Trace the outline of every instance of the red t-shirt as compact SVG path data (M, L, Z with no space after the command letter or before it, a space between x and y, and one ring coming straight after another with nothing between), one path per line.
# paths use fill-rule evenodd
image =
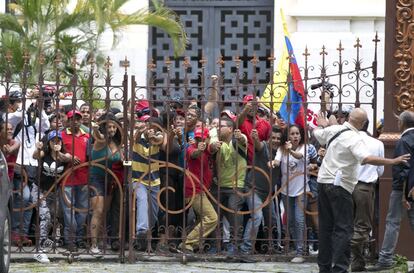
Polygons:
M197 194L204 191L204 189L210 189L212 182L212 175L211 154L207 148L202 155L195 159L191 159L191 154L198 149L197 148L196 144L195 144L188 147L186 151L187 169L194 174L194 176L200 179L200 183L194 179L193 180L195 188L195 193ZM185 179L185 197L187 198L192 196L193 192L193 185L190 180L190 179L186 174ZM201 183L205 186L203 187L199 184Z
M256 122L254 127L253 125L253 121L246 118L239 128L243 134L247 136L248 142L248 155L249 163L253 162L252 161L254 150L253 144L253 140L251 137L251 132L254 128L255 129L257 130L260 141L266 141L270 137L271 131L272 129L270 124L267 120L257 117L256 118Z
M113 172L119 180L121 184L122 186L124 182L124 172L123 163L121 161L117 161L112 164L112 170Z
M73 135L70 130L71 129L67 129L62 131L62 141L66 152L79 158L81 164L87 162L87 148L90 135L81 129L78 136ZM88 183L88 166L84 166L75 170L66 177L66 181L65 186L71 186L84 185ZM70 162L67 168L71 168L72 166Z

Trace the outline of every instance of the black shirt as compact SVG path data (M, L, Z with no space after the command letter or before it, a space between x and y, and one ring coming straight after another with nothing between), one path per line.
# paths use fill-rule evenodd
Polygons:
M50 188L55 182L63 173L65 168L65 164L64 163L59 161L55 161L51 155L47 153L42 159L40 163L41 163L41 172L39 184L40 189L44 191L48 191Z

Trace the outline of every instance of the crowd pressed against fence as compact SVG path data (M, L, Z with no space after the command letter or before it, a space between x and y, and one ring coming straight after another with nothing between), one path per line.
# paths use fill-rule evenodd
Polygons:
M192 252L212 254L223 253L230 255L257 253L269 254L276 253L294 255L293 262L303 262L303 257L318 252L317 188L316 175L325 154L325 148L313 140L309 131L294 124L289 125L262 106L253 95L244 95L239 115L225 109L216 117L207 120L203 111L205 105L190 98L173 97L161 110L152 107L146 99L130 103L127 115L118 108L95 109L89 104L72 103L56 107L55 102L43 108L38 89L33 89L24 98L21 90L10 90L8 98L2 100L3 112L1 131L2 150L9 164L9 176L14 186L12 236L16 251L34 251L36 260L47 262L47 254L57 251L84 252L98 257L129 248L138 251L170 253ZM350 111L345 107L340 117L336 112L331 113L342 123L346 120ZM133 152L126 158L125 152Z
M256 91L257 85L242 85L244 94L228 101L220 101L220 96L212 91L225 92L214 81L209 95L196 98L188 96L189 87L184 84L181 96L170 87L164 99L146 100L137 95L137 89L132 76L132 92L128 96L127 74L122 86L111 86L110 79L105 86L90 87L104 91L94 101L78 94L79 86L40 83L29 88L27 83L13 84L6 79L3 83L7 94L1 98L0 145L9 165L8 174L13 185L12 240L14 253L32 253L37 261L47 263L49 254L75 255L86 254L101 257L108 254L115 254L132 261L136 253L144 255L223 255L247 257L252 254L288 255L294 263L304 263L306 256L318 254L318 234L320 230L318 215L318 171L323 163L330 141L323 141L323 135L313 133L316 128L315 115L307 113L308 126L304 127L284 121L279 113L270 111L265 105L272 106L273 100L266 101L245 89ZM355 105L375 108L376 90L352 89L358 94L354 103L344 102L350 92L344 90L356 83L337 86L328 83L325 73L315 86L321 90L319 101L312 101L313 109L321 108L329 119L329 124L356 124L348 120ZM355 263L362 263L364 250L369 248L369 232L366 228L353 236L353 255L358 254ZM375 182L384 170L380 167L375 169L360 169L359 180L368 179L370 194L375 195ZM359 128L363 137L372 142L366 122ZM159 87L151 86L146 88L150 99ZM384 149L378 143L371 155L384 156L374 151ZM365 91L370 102L364 102L359 95ZM359 69L347 73L358 75L367 68ZM371 226L376 224L373 218L363 220ZM382 132L380 124L376 127L375 136ZM312 105L304 103L305 112ZM373 212L373 201L367 205ZM355 231L360 227L356 221ZM358 76L355 81L364 81Z

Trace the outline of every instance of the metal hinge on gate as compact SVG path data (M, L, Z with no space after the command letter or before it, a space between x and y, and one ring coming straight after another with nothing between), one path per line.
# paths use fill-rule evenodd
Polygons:
M132 161L123 161L123 166L132 166Z

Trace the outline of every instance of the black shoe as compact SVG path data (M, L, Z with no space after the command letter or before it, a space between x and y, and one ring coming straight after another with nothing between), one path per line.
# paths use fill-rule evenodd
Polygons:
M365 272L368 270L363 266L358 266L352 267L351 265L351 272Z
M138 234L134 242L134 244L133 246L136 251L146 251L147 247L147 238L146 234Z
M77 248L82 249L86 249L87 247L87 242L84 240L80 240L76 242L76 244Z
M120 244L119 240L114 240L113 242L112 240L111 246L111 250L115 251L119 251L120 249Z
M392 269L394 267L393 263L392 265L386 265L378 263L374 265L375 266L369 267L367 269L367 271L374 272L386 270Z
M76 245L77 244L71 243L66 246L67 251L72 252L78 252L78 249Z

